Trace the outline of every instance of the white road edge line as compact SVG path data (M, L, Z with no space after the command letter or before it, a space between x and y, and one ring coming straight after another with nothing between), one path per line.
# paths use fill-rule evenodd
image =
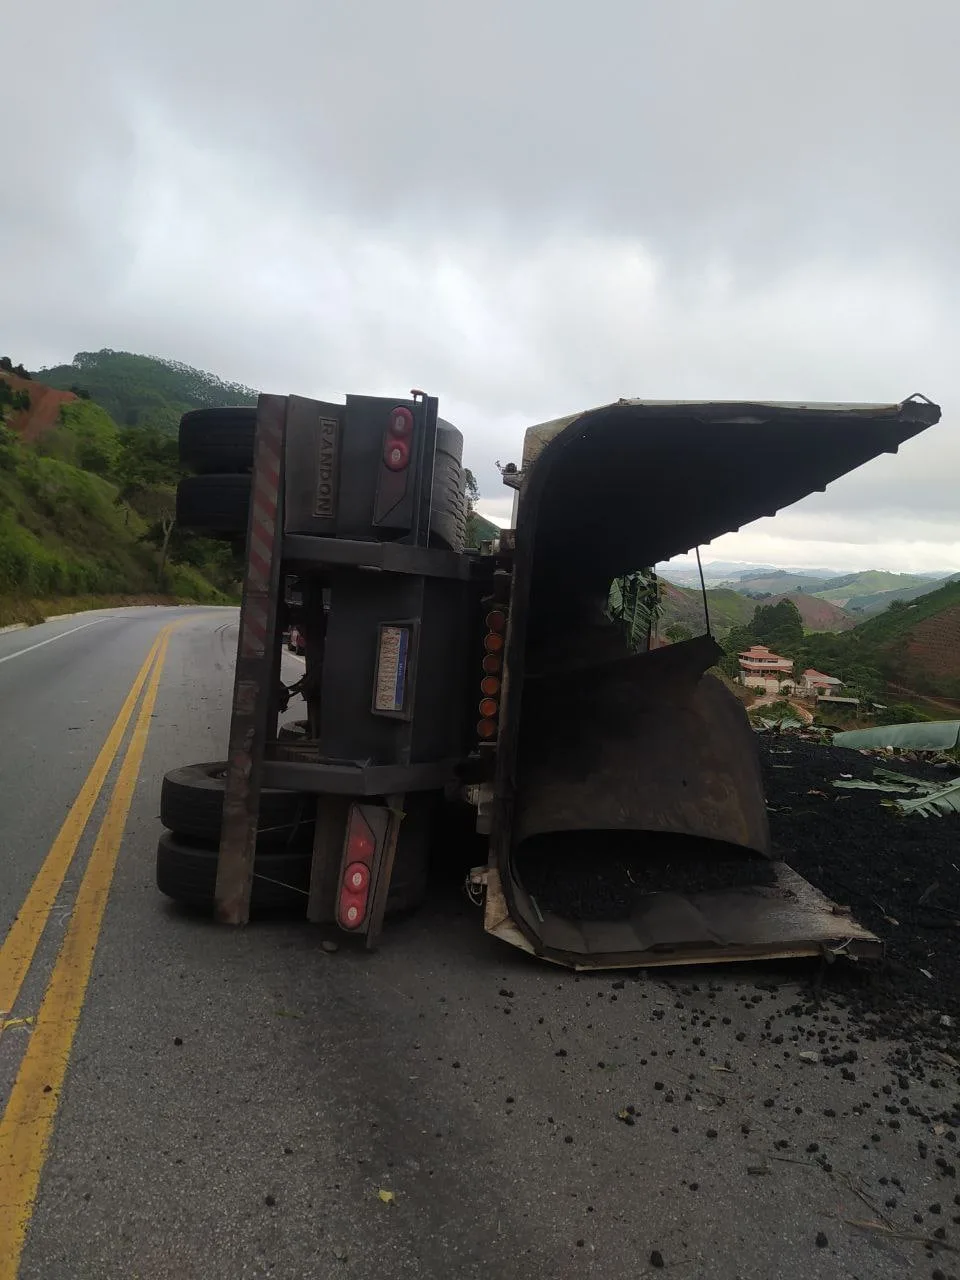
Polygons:
M0 658L0 664L7 662L15 658L56 641L69 635L111 619L105 618L99 618L92 621L70 629Z

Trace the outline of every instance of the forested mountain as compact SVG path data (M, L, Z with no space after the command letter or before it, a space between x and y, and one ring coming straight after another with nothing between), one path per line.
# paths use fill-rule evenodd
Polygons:
M32 377L48 386L77 393L95 401L122 427L152 427L174 434L182 413L195 408L254 405L259 392L241 384L224 381L216 376L176 361L104 349L97 352L78 352L70 364L40 370Z

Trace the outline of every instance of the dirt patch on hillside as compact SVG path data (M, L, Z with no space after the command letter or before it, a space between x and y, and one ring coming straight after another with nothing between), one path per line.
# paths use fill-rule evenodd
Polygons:
M836 605L803 592L792 592L761 603L773 605L785 600L793 603L799 611L804 630L818 632L838 632L852 629L858 621L843 609Z
M58 424L61 405L78 399L74 393L51 388L30 379L25 379L10 373L1 373L0 377L15 391L26 391L30 397L30 409L10 415L6 424L24 441L33 442Z
M936 676L960 679L960 604L945 609L934 616L919 622L909 632L906 643L904 669Z

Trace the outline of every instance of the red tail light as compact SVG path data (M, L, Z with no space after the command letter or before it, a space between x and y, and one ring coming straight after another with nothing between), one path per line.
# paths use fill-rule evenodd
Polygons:
M390 438L385 445L383 457L384 463L389 470L396 472L402 471L408 466L410 459L410 449L406 441L402 439Z
M506 616L501 610L494 610L487 614L486 619L486 626L491 631L500 633L504 631L506 627Z
M485 719L491 719L496 716L498 707L496 700L492 698L483 698L479 704L479 711L481 716Z
M413 415L410 409L399 405L391 412L388 428L390 435L397 439L404 440L408 439L413 431Z
M352 805L349 817L346 844L345 869L342 876L338 904L338 919L342 928L349 930L360 928L366 918L369 902L372 866L376 850L376 839L369 825L357 807Z

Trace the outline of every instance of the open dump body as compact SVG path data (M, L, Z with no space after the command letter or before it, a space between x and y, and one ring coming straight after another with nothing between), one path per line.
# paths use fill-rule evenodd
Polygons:
M521 471L487 888L486 929L557 963L594 968L814 955L824 950L880 955L880 942L782 863L772 862L756 745L741 704L708 671L721 652L710 637L638 654L603 614L612 580L682 552L798 500L881 453L889 452L939 419L938 406L916 397L895 406L621 402L528 430ZM745 466L743 458L764 456L763 470Z

